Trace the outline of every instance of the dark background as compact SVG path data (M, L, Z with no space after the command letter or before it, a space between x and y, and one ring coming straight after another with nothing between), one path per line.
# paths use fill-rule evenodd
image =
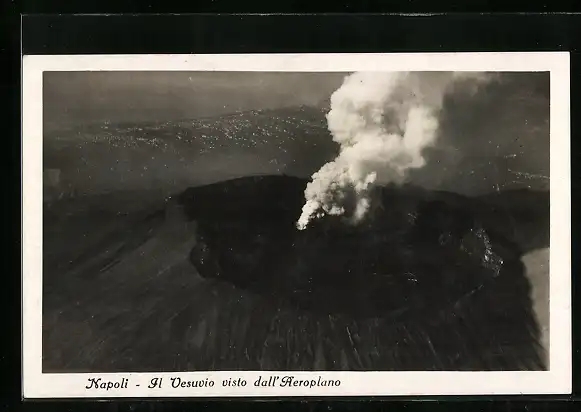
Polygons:
M390 16L327 16L290 18L286 17L264 17L263 24L255 25L257 17L243 19L233 16L195 17L187 16L155 19L147 16L127 16L114 18L54 16L24 17L23 52L40 54L111 53L266 52L335 52L450 51L572 50L572 113L576 112L579 93L579 56L578 52L581 26L579 16L568 15L452 16L414 17ZM15 136L19 133L19 73L20 67L19 16L13 14L11 20L3 28L9 32L10 43L8 49L12 54L11 75L2 82L5 89L12 97L13 107L7 118ZM154 410L155 405L143 403L127 403L119 406L119 410ZM575 138L578 134L578 123L572 115L572 159L574 164L578 152ZM522 397L510 397L513 402L495 406L520 410L524 406ZM51 10L50 6L28 2L28 10ZM528 410L540 409L547 410L547 402L528 404ZM8 293L16 307L21 305L16 293ZM16 159L20 147L14 143L12 159ZM179 405L157 404L166 408L180 409ZM16 202L19 184L11 188ZM55 410L62 410L67 406L52 403ZM195 25L196 21L206 18L207 25ZM15 346L20 348L20 340L13 334ZM18 358L17 354L2 359L13 361ZM423 405L431 408L444 406L430 403ZM574 388L578 391L578 380L574 374ZM18 392L19 384L14 381L13 392ZM572 178L574 202L576 179ZM18 256L17 242L12 256ZM495 407L488 403L482 403L478 406ZM84 404L86 408L94 406L100 410L101 406ZM15 169L19 167L16 160L12 165ZM574 284L574 297L579 286ZM12 219L12 225L17 226L16 219ZM578 329L575 322L574 337ZM328 404L318 404L324 409ZM352 409L361 405L351 404ZM547 10L544 6L536 10ZM296 36L297 26L301 29Z

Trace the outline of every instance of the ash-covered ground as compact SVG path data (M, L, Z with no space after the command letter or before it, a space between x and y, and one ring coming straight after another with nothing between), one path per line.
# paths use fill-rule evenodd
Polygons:
M539 253L548 246L547 226L548 196L542 192L514 191L491 198L467 198L444 192L438 193L412 188L385 188L381 194L384 209L377 209L365 224L354 229L331 217L302 232L295 229L296 207L302 200L303 179L276 176L249 178L190 189L152 213L134 213L132 223L127 219L95 220L88 236L79 236L84 230L73 219L53 216L48 221L62 232L46 232L48 243L44 271L44 367L46 372L83 371L165 371L254 369L291 370L515 370L544 368L540 289L548 279L539 277ZM65 266L49 252L57 243L62 252L65 243L77 257ZM538 205L524 214L515 205L519 202ZM77 228L74 238L65 239L68 224Z

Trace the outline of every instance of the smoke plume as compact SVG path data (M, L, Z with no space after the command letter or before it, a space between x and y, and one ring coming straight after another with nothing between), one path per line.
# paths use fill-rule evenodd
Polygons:
M296 226L299 230L305 229L313 218L321 217L326 214L346 217L351 223L357 223L365 216L371 204L370 193L373 186L391 183L399 184L404 183L409 170L422 168L426 162L422 151L436 143L439 125L438 118L445 94L460 86L467 92L475 92L478 85L490 79L489 74L477 73L357 72L346 77L343 84L331 97L331 108L327 116L328 128L336 142L340 145L340 152L336 159L326 164L314 174L305 191L306 202Z

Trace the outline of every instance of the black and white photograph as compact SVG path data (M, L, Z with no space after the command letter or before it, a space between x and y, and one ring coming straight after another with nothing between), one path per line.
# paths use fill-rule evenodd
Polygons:
M188 381L188 392L178 396L195 396L197 386L244 386L244 390L262 389L276 372L293 387L348 386L348 372L550 372L555 326L551 320L554 257L552 227L569 228L552 220L554 171L554 139L568 145L569 137L552 133L553 88L551 70L483 70L397 69L378 64L357 70L249 70L171 70L147 69L43 70L41 74L41 154L33 176L42 175L36 245L41 248L39 318L37 338L39 374L47 378L80 373L79 386L119 390L127 385L155 388L156 373L167 377L167 388L175 387L175 380ZM170 375L190 372L214 374L179 379ZM147 379L135 385L127 375L149 374ZM119 382L107 381L106 376L119 376ZM239 373L254 372L252 380Z

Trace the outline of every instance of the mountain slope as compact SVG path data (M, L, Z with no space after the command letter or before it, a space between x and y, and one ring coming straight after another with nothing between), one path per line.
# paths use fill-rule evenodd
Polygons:
M303 233L293 227L303 201L304 180L281 176L247 178L189 189L129 230L113 231L102 243L64 270L45 268L44 329L44 371L144 371L262 369L291 370L506 370L543 368L539 328L534 316L530 288L521 259L526 250L505 228L513 213L498 207L535 196L541 206L515 225L538 225L529 231L544 232L542 199L548 200L548 194L526 192L500 192L493 198L468 198L443 192L432 192L412 187L382 189L380 195L382 207L376 209L366 225L351 229L334 219L318 221Z

